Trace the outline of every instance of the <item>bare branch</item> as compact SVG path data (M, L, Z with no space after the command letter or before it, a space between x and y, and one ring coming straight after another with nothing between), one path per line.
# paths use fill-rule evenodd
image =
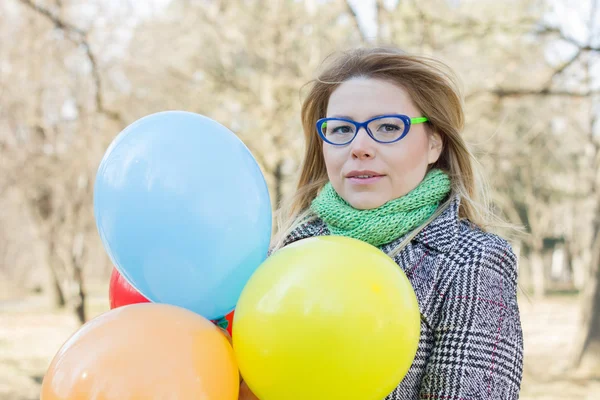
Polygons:
M82 37L85 37L86 33L82 30L71 24L61 19L56 15L49 10L37 4L30 0L20 0L20 2L36 12L42 15L48 19L54 24L56 28L60 29L69 33L73 33Z
M52 22L56 28L62 30L68 34L67 37L73 43L83 48L88 59L91 65L91 70L95 91L95 99L96 107L98 111L111 119L122 122L124 120L118 112L107 109L104 104L104 100L102 94L102 82L96 58L90 47L86 32L75 26L63 20L58 16L49 10L37 4L30 0L20 0L21 3Z
M558 38L575 46L581 51L600 52L600 46L592 46L588 41L588 44L584 44L564 34L564 33L560 28L556 27L546 26L542 26L541 28L536 30L534 33L541 36L546 35L554 35L558 37Z
M420 45L422 46L426 44L430 44L433 45L433 40L431 30L431 19L422 9L419 5L418 1L413 1L413 5L417 11L420 22L422 28Z
M480 96L491 95L501 98L515 97L514 98L531 96L536 97L559 97L582 98L588 98L594 95L600 94L600 90L591 90L580 92L565 90L552 90L548 88L536 89L514 89L496 88L498 89L474 91L465 96L465 101L470 101Z
M361 29L358 17L358 15L355 11L351 4L346 0L344 0L346 7L347 12L349 13L351 17L356 29L360 36L362 42L368 41L368 37L367 37L362 29Z
M555 78L561 74L570 66L576 62L584 52L580 47L576 53L575 53L573 57L572 57L562 65L554 71L544 86L546 88L550 88L552 85L554 78Z
M432 25L449 29L464 31L465 29L468 34L472 35L474 29L479 29L483 28L486 32L496 31L509 32L514 32L516 26L527 26L535 24L538 22L538 18L528 17L524 17L513 20L500 21L494 18L489 20L480 19L467 16L462 16L458 19L438 18L439 13L427 14L418 6L418 2L414 0L414 4L420 15L426 17L427 19Z

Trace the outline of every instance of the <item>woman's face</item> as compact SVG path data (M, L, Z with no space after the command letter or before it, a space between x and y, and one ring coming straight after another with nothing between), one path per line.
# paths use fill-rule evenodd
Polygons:
M384 144L374 141L364 129L360 129L352 142L346 145L338 146L323 142L323 151L328 177L337 193L353 207L359 209L373 209L408 193L420 183L426 174L428 165L436 162L442 152L442 140L438 134L427 132L424 124L414 124L407 135L398 142ZM384 114L404 114L412 118L422 116L405 90L394 84L383 80L368 78L353 78L338 86L328 100L327 117L339 117L361 122Z

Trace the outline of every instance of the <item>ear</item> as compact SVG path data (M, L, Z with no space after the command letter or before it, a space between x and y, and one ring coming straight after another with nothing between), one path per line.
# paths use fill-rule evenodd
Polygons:
M436 162L439 158L443 149L443 142L442 138L440 134L436 132L432 132L429 136L428 162L428 164L432 164Z

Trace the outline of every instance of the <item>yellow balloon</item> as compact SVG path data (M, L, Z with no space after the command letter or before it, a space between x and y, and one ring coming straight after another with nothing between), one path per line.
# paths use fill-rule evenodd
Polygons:
M305 239L284 247L266 260L253 275L243 290L234 315L233 343L239 368L245 381L260 400L350 399L363 400L382 400L402 381L412 363L416 353L420 334L420 317L417 300L411 285L403 272L393 260L380 250L359 240L335 236L324 236Z

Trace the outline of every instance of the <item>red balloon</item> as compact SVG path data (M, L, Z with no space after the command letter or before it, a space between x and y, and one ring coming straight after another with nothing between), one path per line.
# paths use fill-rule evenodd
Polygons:
M118 271L116 268L113 268L110 281L109 292L110 308L112 309L131 304L151 302L147 298L140 293L131 285L127 281ZM228 322L227 330L230 336L232 335L232 328L234 311L232 311L224 317Z
M228 322L227 330L230 336L232 335L232 331L233 319L234 311L231 311L230 313L225 316L225 317Z
M110 281L109 292L110 308L112 309L131 304L142 303L146 303L150 302L147 298L137 291L133 286L128 283L124 277L120 274L116 268L113 268Z

